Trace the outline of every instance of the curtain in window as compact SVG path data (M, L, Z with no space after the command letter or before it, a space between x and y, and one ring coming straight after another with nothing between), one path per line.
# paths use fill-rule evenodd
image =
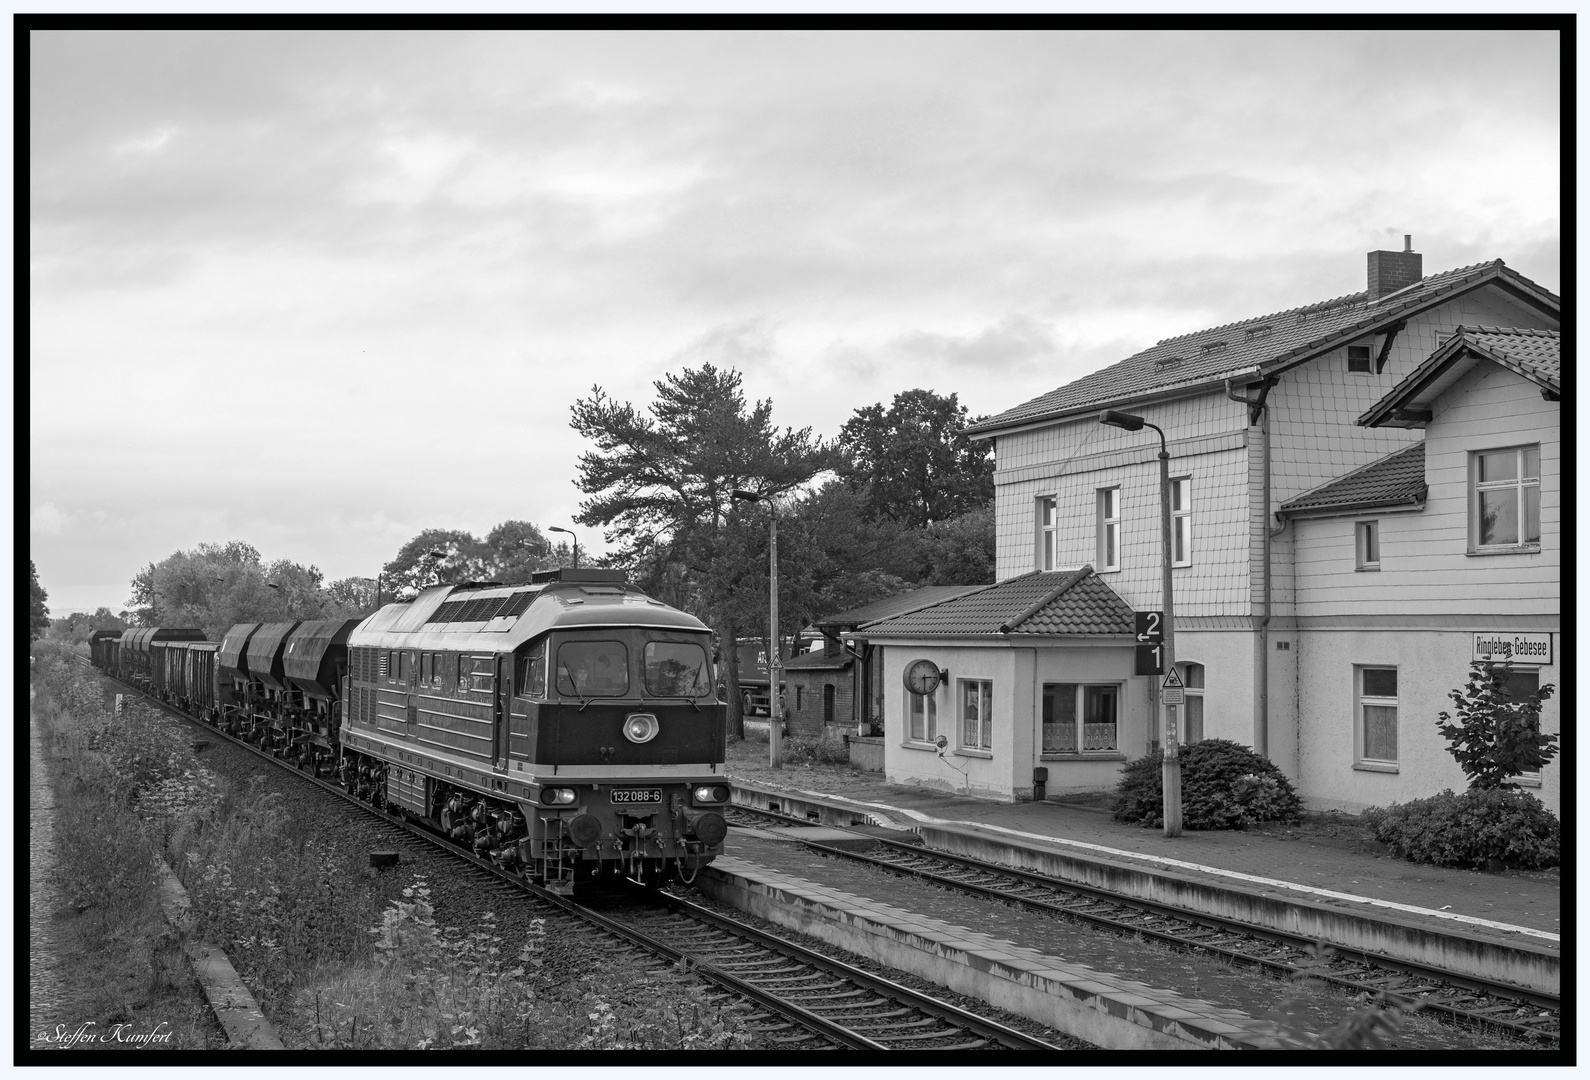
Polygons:
M1087 686L1084 691L1084 703L1083 750L1113 750L1118 748L1117 733L1117 688L1113 686Z

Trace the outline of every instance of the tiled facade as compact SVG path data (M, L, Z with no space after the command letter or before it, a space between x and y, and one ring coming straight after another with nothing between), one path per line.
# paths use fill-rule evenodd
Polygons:
M1129 432L1099 424L1101 408L1128 411L1165 430L1172 477L1191 479L1191 560L1173 570L1178 660L1205 667L1204 733L1258 747L1295 780L1305 798L1320 805L1360 805L1349 791L1387 789L1387 782L1340 769L1342 729L1351 736L1352 704L1343 712L1339 688L1370 647L1449 667L1461 651L1456 640L1385 639L1414 628L1463 635L1505 614L1526 631L1557 619L1560 591L1559 545L1504 558L1467 553L1468 450L1474 440L1522 440L1542 426L1539 389L1493 365L1472 371L1463 385L1444 390L1439 414L1430 425L1360 424L1360 419L1420 369L1460 326L1558 328L1558 299L1496 262L1431 276L1381 301L1362 294L1175 339L979 424L973 433L994 439L998 581L1039 570L1045 551L1040 499L1055 498L1055 565L1094 564L1098 576L1138 611L1162 608L1158 438L1151 429ZM1372 577L1355 571L1352 522L1316 517L1301 527L1284 527L1276 513L1289 501L1421 441L1425 439L1428 506L1387 509L1381 515L1382 570ZM1541 435L1542 526L1549 536L1560 531L1560 442ZM1102 565L1099 490L1119 488L1119 569ZM1390 788L1402 799L1424 795L1443 769L1419 766ZM1418 679L1421 723L1449 704ZM1460 686L1467 672L1462 662L1429 685ZM1443 749L1422 736L1408 744L1452 764ZM1153 724L1145 724L1138 755L1158 738Z

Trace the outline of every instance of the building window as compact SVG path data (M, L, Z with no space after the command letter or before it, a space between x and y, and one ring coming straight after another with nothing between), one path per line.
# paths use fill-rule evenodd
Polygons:
M936 699L934 695L920 695L908 692L908 727L909 739L916 742L931 743L937 738L936 709Z
M833 684L825 684L823 688L823 720L825 724L832 724L835 720L836 698L836 691Z
M1540 543L1540 451L1537 445L1476 452L1471 456L1471 541L1475 550L1512 549Z
M1380 566L1379 536L1378 521L1358 521L1355 526L1356 569L1361 570L1378 570Z
M960 745L962 749L988 751L992 750L992 682L985 680L958 680L960 695Z
M1398 759L1398 712L1397 695L1398 669L1384 667L1356 667L1358 760L1365 763L1396 766Z
M1509 703L1519 703L1527 701L1539 688L1539 672L1535 670L1515 670L1510 673L1504 689L1504 698ZM1517 773L1516 777L1529 783L1532 786L1541 784L1541 772L1537 770ZM1532 725L1533 729L1538 731L1538 716Z
M1347 370L1351 373L1372 373L1371 362L1371 350L1369 346L1347 346Z
M1183 709L1182 742L1189 745L1204 739L1204 702L1205 670L1203 664L1188 662L1181 664L1185 689L1185 696Z
M1192 517L1190 499L1190 477L1184 477L1171 480L1173 566L1190 566L1192 562L1191 551L1191 531Z
M1097 489L1097 569L1101 571L1115 571L1120 569L1120 487Z
M798 684L795 688L795 711L800 712L803 706L803 687Z
M1043 754L1068 754L1086 751L1113 751L1119 749L1118 730L1119 686L1114 684L1094 685L1067 683L1045 683L1042 691L1041 744Z
M1057 564L1057 535L1058 531L1056 497L1050 496L1037 499L1036 517L1038 524L1037 567L1040 571L1050 571L1055 569Z

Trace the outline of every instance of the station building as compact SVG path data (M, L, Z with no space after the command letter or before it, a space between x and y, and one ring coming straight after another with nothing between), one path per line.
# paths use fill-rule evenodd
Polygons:
M1560 299L1498 260L1427 276L1410 241L1405 250L1369 252L1365 291L1164 340L1134 356L973 425L968 432L995 444L997 585L854 632L880 651L887 778L1009 799L1030 798L1040 768L1049 793L1110 788L1123 762L1157 747L1157 677L1131 675L1132 642L1127 624L1069 624L1062 635L1022 634L1013 589L1105 589L1127 612L1162 609L1158 437L1100 425L1102 409L1131 412L1164 430L1171 461L1176 661L1188 693L1179 738L1227 737L1274 760L1310 805L1354 810L1433 794L1466 783L1434 725L1474 659L1511 647L1523 691L1529 682L1560 684ZM914 660L931 660L947 673L926 705L905 689L902 672ZM943 759L915 736L929 707L947 741ZM1555 763L1531 782L1554 811L1560 790ZM1115 713L1115 746L1089 745L1108 709ZM1557 697L1541 717L1547 731L1560 730ZM1059 733L1076 716L1081 731L1068 742Z

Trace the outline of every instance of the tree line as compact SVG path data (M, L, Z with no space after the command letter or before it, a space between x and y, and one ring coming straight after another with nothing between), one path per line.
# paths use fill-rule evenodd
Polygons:
M579 458L576 485L584 496L575 522L602 530L610 547L599 564L624 569L634 583L657 598L696 615L717 631L735 730L740 724L736 644L768 633L769 512L778 514L780 641L789 642L810 622L923 585L990 583L994 576L992 449L959 433L973 420L956 398L917 388L855 411L832 441L773 424L771 400L747 402L739 371L706 365L663 376L645 407L615 400L599 387L573 404L571 424L591 445ZM509 520L479 537L459 529L427 528L403 545L375 576L325 581L321 570L286 559L267 561L245 542L205 543L150 564L133 577L127 609L47 620L51 636L84 641L93 629L156 625L201 627L214 639L235 623L359 617L394 599L409 599L424 585L473 581L520 582L534 571L573 565L573 551L528 521ZM761 502L735 498L736 490L766 497Z

